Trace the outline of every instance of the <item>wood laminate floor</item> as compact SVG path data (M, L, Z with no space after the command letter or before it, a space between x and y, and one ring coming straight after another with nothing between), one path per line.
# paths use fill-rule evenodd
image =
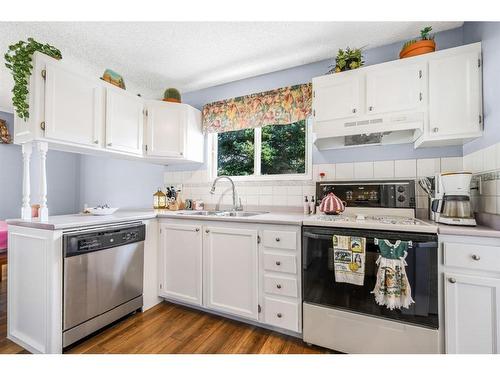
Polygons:
M272 331L170 303L164 302L143 313L137 313L122 320L110 327L101 331L93 336L70 348L67 352L72 354L87 353L118 353L125 354L142 353L187 354L202 353L213 354L217 353L226 354L308 354L331 353L327 350L316 346L309 347L300 339L280 334ZM7 283L5 279L0 284L0 353L27 353L25 350L6 338L7 324Z

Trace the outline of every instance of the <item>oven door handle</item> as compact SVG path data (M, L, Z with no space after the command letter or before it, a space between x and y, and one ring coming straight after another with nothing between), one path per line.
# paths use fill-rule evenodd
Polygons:
M304 237L314 239L331 240L335 234L327 235L314 233L308 232L304 232Z

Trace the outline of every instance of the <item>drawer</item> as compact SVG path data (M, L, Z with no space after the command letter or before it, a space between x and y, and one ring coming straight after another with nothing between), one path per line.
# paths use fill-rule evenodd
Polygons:
M298 292L297 279L290 277L277 277L265 275L264 278L264 289L265 293L269 293L283 296L292 297L298 297Z
M264 246L268 248L285 249L295 250L297 246L297 233L293 231L283 231L267 230L263 230L263 242Z
M444 262L445 266L460 267L476 270L480 270L500 272L500 247L480 245L446 242L448 243L444 243Z
M293 331L299 332L299 307L298 303L278 300L273 298L266 297L264 299L265 307L265 311L264 315L265 319L265 323Z
M264 265L264 269L269 271L282 272L296 274L297 272L297 260L295 255L276 254L264 252L263 259Z

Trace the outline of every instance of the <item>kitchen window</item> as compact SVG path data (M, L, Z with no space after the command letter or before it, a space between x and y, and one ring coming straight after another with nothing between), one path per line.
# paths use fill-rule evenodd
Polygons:
M296 179L311 179L311 125L308 120L301 120L288 125L270 125L259 127L210 134L211 148L211 170L212 178L219 176L229 176L239 180L252 179L277 180Z

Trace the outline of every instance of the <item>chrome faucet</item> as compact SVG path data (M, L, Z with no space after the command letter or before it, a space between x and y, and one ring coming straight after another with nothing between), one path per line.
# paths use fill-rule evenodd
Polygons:
M240 198L237 203L237 197L235 185L233 181L230 177L226 176L218 176L214 181L210 190L210 194L215 194L216 184L220 179L224 178L229 180L232 186L232 193L233 207L233 211L241 211L243 210Z

